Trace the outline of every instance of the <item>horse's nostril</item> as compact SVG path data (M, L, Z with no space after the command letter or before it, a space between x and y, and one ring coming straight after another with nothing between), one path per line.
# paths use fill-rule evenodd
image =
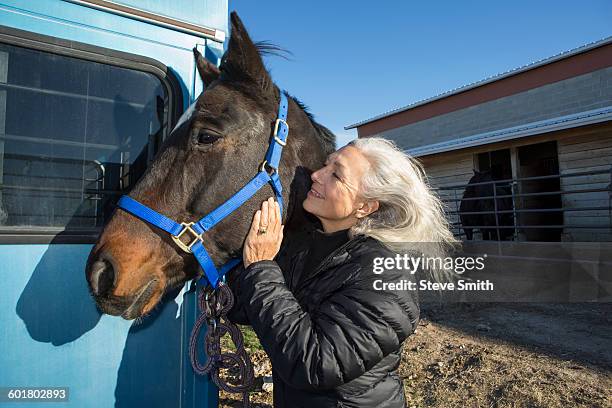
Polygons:
M105 295L113 288L115 275L112 264L106 260L98 260L92 265L90 282L94 294L98 296Z

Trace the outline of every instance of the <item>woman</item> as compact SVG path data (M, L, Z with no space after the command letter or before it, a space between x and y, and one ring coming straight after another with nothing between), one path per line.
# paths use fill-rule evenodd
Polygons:
M412 290L375 290L374 281L396 282L411 277L405 270L392 269L380 274L372 273L375 258L396 256L389 247L400 242L435 242L437 252L442 252L445 245L455 241L444 218L440 201L429 191L418 163L398 149L392 142L378 138L357 139L329 156L323 168L312 173L312 187L303 203L303 208L318 218L322 227L286 244L278 255L283 234L278 205L271 197L255 215L245 243L243 256L245 269L233 276L230 285L239 300L229 316L232 320L251 324L273 365L274 407L356 407L397 408L405 406L402 382L397 373L403 341L415 330L419 316L417 293Z

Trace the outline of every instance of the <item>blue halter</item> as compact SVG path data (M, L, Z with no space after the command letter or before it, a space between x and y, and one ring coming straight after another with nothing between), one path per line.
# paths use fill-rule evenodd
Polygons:
M186 222L178 223L142 204L126 195L122 196L118 202L118 207L171 234L173 240L182 250L188 253L193 253L203 270L204 274L197 282L203 285L209 284L216 289L226 273L241 262L242 258L233 258L218 270L203 244L203 234L212 228L247 201L266 184L270 183L275 193L282 214L283 208L282 187L278 173L278 169L283 148L286 144L289 128L286 121L288 106L287 98L284 92L280 92L280 101L279 110L267 153L257 175L227 201L196 222ZM180 238L185 234L192 239L189 244L185 244Z

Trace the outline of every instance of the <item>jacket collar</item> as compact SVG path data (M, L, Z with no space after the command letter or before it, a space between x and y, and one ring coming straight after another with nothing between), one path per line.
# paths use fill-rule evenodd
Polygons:
M351 257L352 250L361 243L368 239L367 235L358 234L335 250L325 258L314 272L304 280L302 280L296 290L301 289L307 283L314 279L323 272L348 261ZM303 252L307 252L307 248Z

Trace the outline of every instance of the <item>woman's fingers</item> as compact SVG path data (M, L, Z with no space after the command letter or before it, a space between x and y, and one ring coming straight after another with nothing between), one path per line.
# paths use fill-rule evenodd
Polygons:
M261 211L261 217L260 224L261 228L267 228L269 225L269 210L268 201L264 201L262 204Z
M257 232L260 226L261 214L261 210L257 210L254 216L250 230L250 232Z
M275 201L274 204L275 223L274 227L274 231L277 235L280 231L282 226L282 217L280 213L280 205L279 203Z
M272 197L263 202L260 210L255 213L251 227L243 248L243 262L246 268L252 263L262 260L272 260L278 253L283 237L283 231L282 218L280 212L280 205ZM267 229L265 234L259 233L260 229Z
M256 214L253 221L252 228L256 231L263 229L270 232L270 234L279 234L282 224L282 217L280 213L280 204L272 197L271 197L262 203L261 208Z
M275 203L274 199L271 197L267 200L269 211L269 228L274 232L276 228L277 218Z

